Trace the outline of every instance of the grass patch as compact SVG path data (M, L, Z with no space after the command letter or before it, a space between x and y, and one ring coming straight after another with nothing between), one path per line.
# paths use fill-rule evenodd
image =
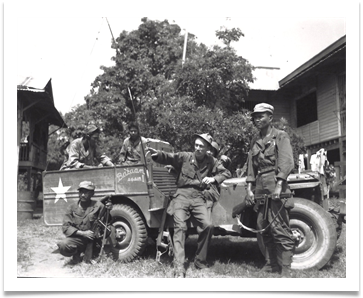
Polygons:
M72 266L68 264L70 259L57 254L51 254L57 241L64 238L60 226L50 227L45 225L42 219L33 219L18 223L17 255L18 267L18 276L22 276L26 272L29 277L40 273L36 269L39 264L45 267L53 268L58 261L59 265L59 270L76 277L109 278L117 277L132 278L173 278L172 258L165 254L161 258L161 264L155 261L156 251L155 245L148 245L143 255L139 258L130 263L115 262L108 258L104 258L97 264L93 265L82 263ZM197 247L197 235L187 237L186 244L187 278L279 278L279 274L259 273L265 262L255 239L227 236L221 236L213 237L209 251L208 258L211 268L198 271L193 264L194 255ZM346 278L346 241L345 224L343 224L343 230L330 262L320 270L311 269L309 270L293 271L293 278Z

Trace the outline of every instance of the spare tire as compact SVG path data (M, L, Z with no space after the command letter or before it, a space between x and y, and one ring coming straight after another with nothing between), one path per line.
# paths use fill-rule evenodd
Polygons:
M291 265L292 269L298 269L298 270L315 268L320 269L328 263L334 252L337 240L337 235L334 223L329 213L316 203L302 198L294 198L294 207L290 212L290 227L299 237ZM264 255L265 248L261 238L258 233L257 237L259 248Z

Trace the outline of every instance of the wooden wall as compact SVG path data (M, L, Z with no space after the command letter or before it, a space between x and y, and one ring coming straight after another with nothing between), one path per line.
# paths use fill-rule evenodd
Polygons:
M339 137L339 124L337 104L338 99L337 88L337 79L335 75L319 75L318 80L317 96L318 106L318 113L319 127L320 141L325 141L334 138Z
M250 92L247 100L250 102L249 106L253 106L258 103L265 102L275 106L274 120L279 120L282 116L288 121L291 126L296 128L297 132L303 136L306 146L307 146L340 137L339 122L337 113L338 111L338 104L339 98L337 84L337 76L333 74L320 73L315 80L311 80L309 84L304 85L300 90L301 93L293 98L289 97L285 94L274 91L258 90L250 90ZM296 127L296 100L315 90L317 97L317 106L318 120L297 128ZM254 105L250 105L252 101Z
M306 147L307 146L334 139L340 137L339 122L337 113L338 109L338 100L336 75L331 74L321 74L317 77L316 86L310 86L310 88L315 88L317 97L317 106L318 120L297 128L295 129L303 136ZM293 115L297 114L295 101L305 94L301 94L293 100L293 103L291 107ZM292 123L296 127L296 116L293 116Z

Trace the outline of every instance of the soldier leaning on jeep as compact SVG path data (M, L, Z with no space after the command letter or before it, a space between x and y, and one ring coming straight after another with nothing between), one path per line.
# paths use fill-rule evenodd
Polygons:
M191 216L195 218L198 224L198 245L194 262L196 269L203 269L208 267L206 262L209 243L213 234L213 225L207 210L206 201L203 191L211 184L215 182L219 184L226 179L231 177L231 173L215 158L207 154L207 151L211 149L212 138L208 133L194 136L194 142L195 152L189 152L168 153L151 148L147 148L151 153L152 159L159 163L173 166L179 174L177 180L177 190L173 197L167 211L169 215L173 216L174 224L174 234L173 238L174 246L174 255L175 277L185 277L185 253L184 249L187 226L187 221Z

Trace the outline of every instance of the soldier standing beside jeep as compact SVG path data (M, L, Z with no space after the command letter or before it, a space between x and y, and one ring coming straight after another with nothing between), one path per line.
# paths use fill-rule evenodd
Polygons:
M173 166L179 174L177 180L177 190L167 210L168 214L173 216L174 224L174 234L173 238L174 246L174 259L175 277L185 277L185 252L184 247L187 228L187 221L191 216L195 218L198 224L198 230L199 235L197 243L198 243L194 264L197 269L203 269L208 267L206 260L208 248L213 232L213 225L207 212L206 201L203 192L209 185L216 182L219 184L226 179L231 177L231 173L218 162L219 161L206 153L211 148L212 138L208 133L194 136L194 142L195 152L189 152L168 153L151 148L147 148L151 153L152 159L159 163Z
M255 195L267 193L273 194L268 211L267 220L263 219L263 206L258 206L257 224L257 228L261 230L268 227L266 231L261 234L266 250L266 265L260 270L267 272L281 272L282 277L291 277L291 263L295 244L292 236L292 232L289 226L289 213L284 204L286 199L280 199L280 193L289 192L288 185L286 179L294 167L293 155L289 137L286 132L276 129L272 125L274 107L265 103L255 105L252 115L254 123L260 132L252 142L248 160L247 177L247 200L251 205L254 201L254 195L252 191L252 184L256 184Z

